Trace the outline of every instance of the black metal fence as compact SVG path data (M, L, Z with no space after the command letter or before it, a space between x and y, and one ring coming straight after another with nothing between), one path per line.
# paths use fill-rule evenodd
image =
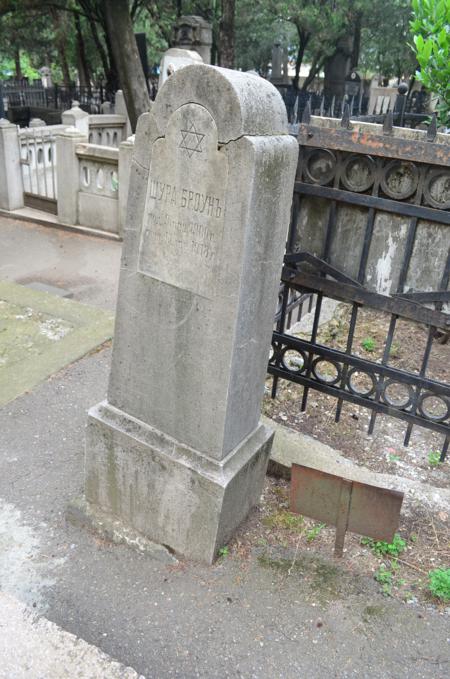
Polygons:
M450 327L450 249L449 245L450 211L450 155L447 144L436 144L436 117L432 119L425 139L411 141L393 134L393 110L384 116L382 134L369 136L351 129L349 106L345 106L340 126L315 126L307 105L299 132L300 157L294 191L293 209L287 245L277 319L268 371L274 377L272 395L276 396L279 378L294 382L304 386L302 410L306 408L309 390L314 389L337 398L336 422L340 417L344 400L371 409L369 433L373 430L378 413L393 416L406 422L405 445L409 442L413 426L418 425L443 435L441 460L445 459L450 440L450 385L438 375L428 376L431 352L436 343L448 338ZM396 247L397 274L390 291L380 294L370 281L369 268L376 238L389 239L400 223L407 225ZM363 357L355 349L355 328L363 306L389 319L382 355L378 361ZM344 302L349 310L348 329L344 349L327 346L318 340L322 306L325 297ZM416 353L413 371L392 364L393 348L399 321L418 323L426 329L423 350L411 348ZM306 301L310 310L312 295L315 300L314 316L309 340L293 335L289 330L292 319L298 320ZM353 209L361 221L350 237L343 214ZM422 249L430 238L429 231L435 240L425 259ZM350 250L347 261L341 249ZM311 212L311 201L317 202Z
M81 107L90 113L99 113L101 104L112 99L103 86L95 87L72 86L67 87L56 84L46 88L41 81L35 81L31 83L24 81L9 81L0 82L0 117L4 117L6 111L11 108L18 107L29 107L51 109L61 111L70 109L73 100L79 101Z
M306 107L313 115L334 118L340 118L347 107L350 117L369 122L381 122L385 114L392 110L395 125L404 126L402 125L415 126L427 118L426 109L428 95L424 90L409 93L407 83L401 83L398 88L398 93L393 106L388 97L380 97L380 101L376 101L369 111L370 98L362 92L358 95L352 96L346 95L342 97L328 96L321 91L297 90L292 86L276 86L282 96L286 106L289 123L295 125L302 120Z

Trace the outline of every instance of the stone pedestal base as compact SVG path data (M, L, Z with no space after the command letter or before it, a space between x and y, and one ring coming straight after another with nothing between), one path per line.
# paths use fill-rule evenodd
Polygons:
M104 512L110 513L151 540L160 543L189 558L208 563L212 563L220 547L226 543L252 507L258 502L262 489L274 433L262 424L222 461L217 461L183 445L140 421L104 402L90 409L87 426L85 485L86 500Z

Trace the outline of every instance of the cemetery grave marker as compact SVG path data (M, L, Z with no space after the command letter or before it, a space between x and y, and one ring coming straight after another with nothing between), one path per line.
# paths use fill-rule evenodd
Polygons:
M161 88L151 112L141 117L137 129L125 231L112 366L107 400L90 410L87 429L85 494L89 509L118 518L125 526L188 557L210 562L260 497L273 435L260 421L260 409L298 152L297 142L288 133L284 103L272 85L256 76L204 65L192 65L175 72Z

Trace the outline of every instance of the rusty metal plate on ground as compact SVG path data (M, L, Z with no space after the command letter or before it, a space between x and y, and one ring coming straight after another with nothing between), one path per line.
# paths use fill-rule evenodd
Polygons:
M404 493L345 478L302 465L293 464L291 476L291 493L290 508L292 512L301 514L325 523L337 526L335 554L342 555L343 542L346 530L391 543L399 524L400 512Z

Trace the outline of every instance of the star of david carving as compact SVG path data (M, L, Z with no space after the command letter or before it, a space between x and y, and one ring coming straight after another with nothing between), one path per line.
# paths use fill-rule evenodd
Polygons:
M202 153L203 149L201 147L202 142L205 136L205 134L200 133L196 130L194 122L189 121L187 125L187 129L181 129L181 141L178 147L187 151L189 157L193 157L192 156L194 152Z

